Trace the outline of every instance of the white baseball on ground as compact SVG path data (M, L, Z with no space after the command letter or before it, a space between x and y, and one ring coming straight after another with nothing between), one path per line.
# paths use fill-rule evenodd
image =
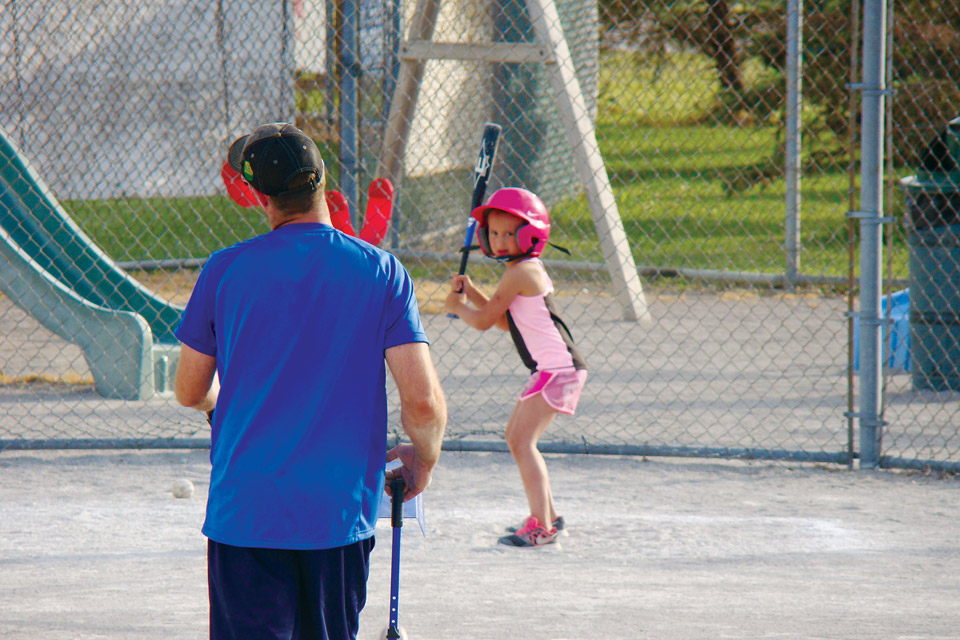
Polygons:
M175 480L172 486L172 493L177 498L190 498L194 492L194 485L189 479L183 478Z

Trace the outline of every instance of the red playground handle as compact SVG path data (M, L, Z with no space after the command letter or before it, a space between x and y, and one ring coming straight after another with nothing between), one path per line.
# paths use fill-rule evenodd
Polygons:
M249 208L257 206L258 202L256 197L251 188L241 176L226 161L221 168L221 176L228 194L237 205L244 208Z
M327 191L325 197L331 220L333 227L348 235L356 237L356 233L351 222L348 203L343 195L336 191Z
M363 240L376 246L382 241L386 234L392 213L394 189L391 183L386 178L380 178L372 181L369 186L368 193L367 208L364 223L359 236Z
M376 179L369 185L367 208L364 224L359 235L362 240L378 246L386 234L391 216L394 190L388 179ZM221 168L221 177L230 198L240 207L251 208L259 205L258 199L252 188L226 161ZM333 227L348 235L358 237L351 221L348 203L341 193L332 190L325 193L325 198Z

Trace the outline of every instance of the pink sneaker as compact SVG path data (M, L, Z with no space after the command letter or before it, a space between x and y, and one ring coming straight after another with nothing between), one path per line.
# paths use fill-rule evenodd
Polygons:
M528 518L523 526L513 534L499 538L499 543L509 546L526 548L533 547L542 546L555 543L558 536L558 529L553 527L549 530L541 526L537 518L532 516Z
M560 535L564 536L568 535L565 529L565 521L563 515L558 515L556 519L552 522L552 526L555 527ZM504 529L508 533L515 533L526 525L526 520L515 526L509 526Z

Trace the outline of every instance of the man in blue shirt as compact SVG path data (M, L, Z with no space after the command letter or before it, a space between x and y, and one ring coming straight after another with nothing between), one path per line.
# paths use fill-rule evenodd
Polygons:
M332 228L324 197L325 169L315 144L293 125L279 123L262 126L231 145L230 162L255 191L272 231L214 253L204 266L175 334L183 344L174 388L180 404L212 413L210 488L203 531L208 538L211 639L257 638L354 639L365 600L369 557L384 478L384 460L400 459L406 485L405 500L426 489L439 456L446 419L446 406L422 326L410 276L394 256ZM411 442L386 451L387 427L386 366L390 369L399 393L402 425Z

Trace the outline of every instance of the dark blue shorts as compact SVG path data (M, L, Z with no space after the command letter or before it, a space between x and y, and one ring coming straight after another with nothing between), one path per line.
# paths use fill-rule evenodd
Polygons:
M347 546L321 550L286 550L236 547L208 540L208 580L210 604L210 640L355 640L358 631L360 612L365 604L370 552L376 543L372 537Z

